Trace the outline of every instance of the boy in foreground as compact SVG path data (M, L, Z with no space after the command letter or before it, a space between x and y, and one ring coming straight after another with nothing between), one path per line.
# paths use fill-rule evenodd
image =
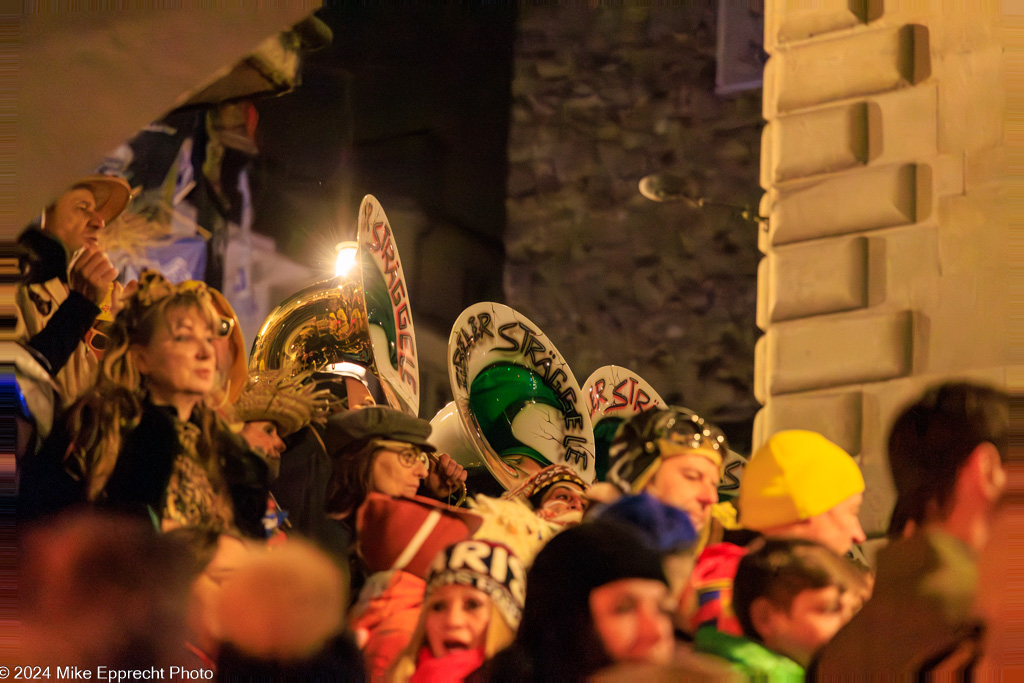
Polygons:
M735 577L733 606L744 635L735 636L712 629L698 631L695 643L698 650L724 658L744 675L770 681L803 681L806 668L814 656L853 615L867 597L868 585L865 573L861 572L845 558L814 542L798 539L770 539L755 548L741 560Z

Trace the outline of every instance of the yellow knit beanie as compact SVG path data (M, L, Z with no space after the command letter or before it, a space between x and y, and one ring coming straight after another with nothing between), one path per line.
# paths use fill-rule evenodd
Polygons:
M776 433L756 452L745 466L739 490L740 524L745 528L757 531L798 522L828 511L844 500L865 490L864 479L856 462L841 448L815 432L800 430L789 430Z

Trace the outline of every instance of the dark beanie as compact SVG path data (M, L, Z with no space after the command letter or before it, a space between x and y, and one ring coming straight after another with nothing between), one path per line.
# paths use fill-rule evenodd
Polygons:
M648 546L642 539L638 531L621 523L601 520L574 527L561 532L549 541L536 557L527 577L528 589L523 622L533 621L531 615L550 624L559 620L559 616L577 612L589 617L589 597L592 590L617 580L631 578L651 579L666 582L659 553Z
M588 599L591 590L620 579L633 578L651 579L666 582L659 553L646 544L638 531L620 522L599 520L569 529L555 536L537 555L530 573L543 582L571 584L574 588L571 592L578 592ZM536 584L530 583L530 592L534 593Z
M527 597L516 643L527 655L541 678L557 678L564 673L576 670L584 676L609 663L592 625L589 598L592 590L621 579L650 579L667 583L662 567L660 553L642 540L639 531L619 522L598 520L567 529L551 539L537 555L527 577Z

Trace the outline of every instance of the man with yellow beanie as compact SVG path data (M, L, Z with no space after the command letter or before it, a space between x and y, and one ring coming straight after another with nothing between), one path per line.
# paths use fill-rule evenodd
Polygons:
M864 487L864 479L855 461L841 448L817 433L800 430L788 430L774 435L757 452L745 468L739 491L740 525L771 537L796 537L818 542L841 555L848 553L853 545L866 539L858 518Z
M740 526L767 537L799 538L818 542L841 556L849 552L853 544L865 542L865 535L858 518L865 484L858 465L844 450L818 433L802 430L790 430L776 433L754 454L745 467L739 490ZM747 549L731 543L720 543L709 547L701 554L684 596L684 610L688 616L688 627L700 636L700 629L709 628L733 635L743 635L731 606L733 576Z

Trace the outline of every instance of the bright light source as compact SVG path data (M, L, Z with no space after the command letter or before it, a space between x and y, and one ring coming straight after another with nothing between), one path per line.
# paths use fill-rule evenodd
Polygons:
M335 269L335 276L339 276L348 274L356 264L356 259L359 245L355 242L342 242L337 245L337 255Z

